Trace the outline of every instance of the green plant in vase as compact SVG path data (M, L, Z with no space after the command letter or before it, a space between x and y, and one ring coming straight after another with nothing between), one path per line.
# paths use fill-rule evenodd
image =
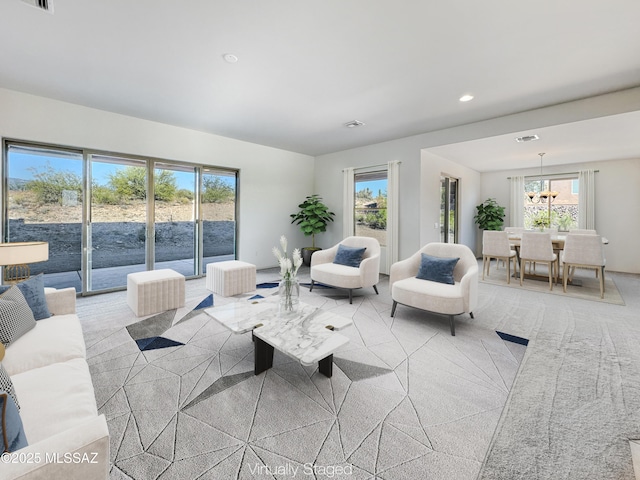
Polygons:
M299 225L304 235L312 237L312 247L303 247L302 253L304 264L308 266L312 255L314 251L321 250L315 244L315 235L326 231L327 224L334 220L335 213L329 210L327 206L322 202L322 198L318 195L314 194L306 197L304 202L297 206L301 209L296 213L289 215L292 219L291 223Z
M477 213L474 217L474 220L481 230L501 230L504 221L505 213L505 207L500 206L494 198L489 198L481 204L476 206Z

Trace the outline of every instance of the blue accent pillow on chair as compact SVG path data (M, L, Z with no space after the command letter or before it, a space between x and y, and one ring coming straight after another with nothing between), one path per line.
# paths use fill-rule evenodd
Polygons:
M455 281L453 277L453 271L460 258L445 258L432 256L422 253L421 256L421 264L416 278L426 280L447 284L455 285Z
M21 291L33 313L35 320L40 320L45 318L49 318L51 314L48 308L44 291L43 273L32 277L31 276L28 280L15 284ZM3 293L10 288L10 286L4 285L0 287L0 294Z
M0 443L3 448L3 452L13 452L28 445L23 426L20 416L12 397L4 391L0 389Z
M358 268L362 260L366 247L350 247L339 243L337 252L333 263L353 267Z

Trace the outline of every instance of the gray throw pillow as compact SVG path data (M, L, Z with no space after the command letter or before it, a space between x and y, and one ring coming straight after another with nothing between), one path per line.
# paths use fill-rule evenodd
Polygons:
M9 290L0 295L0 341L7 347L14 341L36 326L36 323L33 314L22 293L16 286L12 286Z
M338 246L338 250L334 259L333 263L358 268L362 260L366 247L350 247L345 245L339 244Z
M45 318L49 318L51 314L48 308L44 291L43 273L35 276L31 277L28 280L15 284L22 293L33 313L35 320L40 320ZM3 293L11 287L4 285L0 287L0 294Z
M3 452L13 452L28 445L23 426L18 409L11 395L4 391L0 387L0 443L3 447Z
M432 256L422 253L421 256L421 264L416 278L426 280L447 284L455 284L455 281L453 277L453 271L460 258L445 258Z

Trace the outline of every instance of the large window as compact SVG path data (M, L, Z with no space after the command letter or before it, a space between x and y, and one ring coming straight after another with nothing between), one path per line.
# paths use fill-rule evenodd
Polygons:
M530 229L546 227L565 231L578 226L578 181L574 178L545 178L525 181L524 220L524 227ZM541 198L540 193L544 191L558 193L554 198L550 196L545 198L544 193Z
M3 238L4 242L45 241L49 242L49 261L32 265L32 273L44 273L45 286L74 287L82 293L124 288L128 273L159 268L171 268L187 276L202 275L208 262L236 258L236 194L237 172L185 163L172 162L5 141L5 162L3 166Z
M373 237L378 240L381 246L386 246L387 242L387 170L367 173L356 173L354 177L355 183L355 207L354 214L355 222L354 235L361 236Z

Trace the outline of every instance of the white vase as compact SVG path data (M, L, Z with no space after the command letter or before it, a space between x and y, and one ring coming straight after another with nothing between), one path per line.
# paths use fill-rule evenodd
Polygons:
M279 296L279 310L280 314L285 315L293 313L297 311L299 305L300 287L299 283L296 277L288 277L281 280L279 284L279 288L278 292Z

